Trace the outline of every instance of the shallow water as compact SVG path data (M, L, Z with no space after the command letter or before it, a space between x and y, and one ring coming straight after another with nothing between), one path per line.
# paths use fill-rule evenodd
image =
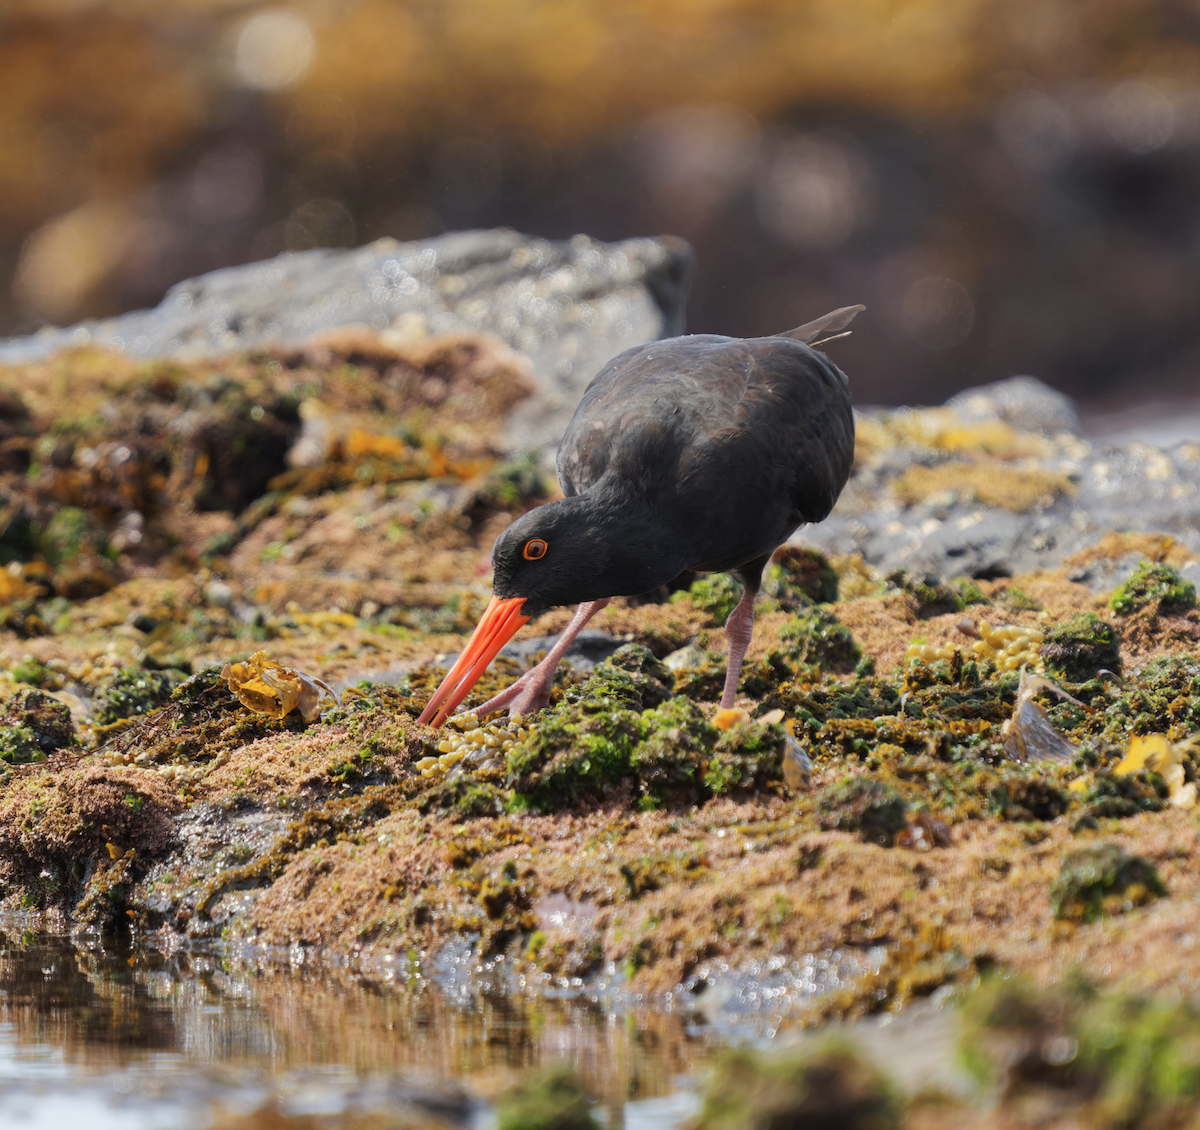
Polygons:
M605 1012L585 1002L455 992L453 1001L435 984L389 985L344 972L292 967L288 963L124 948L0 930L0 1126L41 1127L85 1124L92 1128L354 1126L488 1126L492 1114L488 1100L537 1065L564 1060L573 1066L612 1126L666 1127L679 1125L695 1107L694 1083L714 1043L683 1016L637 1008Z
M53 1130L80 1123L92 1130L234 1130L490 1127L495 1120L491 1100L539 1066L565 1062L574 1069L609 1125L630 1130L664 1130L685 1125L697 1110L707 1062L723 1042L769 1045L823 1038L794 1024L800 1010L823 992L839 988L874 964L868 957L837 953L773 959L733 971L716 966L674 996L649 1003L627 991L616 974L581 986L525 986L512 966L475 959L468 943L446 948L426 969L392 958L369 966L321 960L310 953L241 951L177 952L45 935L0 922L0 1126ZM935 1003L846 1028L871 1060L910 1085L955 1090L952 1021Z

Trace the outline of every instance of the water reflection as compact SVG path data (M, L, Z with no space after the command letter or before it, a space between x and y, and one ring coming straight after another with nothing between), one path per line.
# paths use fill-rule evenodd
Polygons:
M387 1120L369 1125L474 1125L488 1122L486 1101L531 1068L554 1061L568 1061L615 1125L675 1125L686 1108L670 1096L702 1067L709 1043L688 1030L684 1018L659 1012L604 1013L581 1002L532 1000L482 993L456 1007L438 989L424 982L397 988L341 970L294 969L284 963L229 959L212 954L111 949L94 943L0 931L0 1124L41 1127L86 1117L90 1126L207 1126L269 1110L271 1126L306 1125L311 1115L359 1119L372 1111Z

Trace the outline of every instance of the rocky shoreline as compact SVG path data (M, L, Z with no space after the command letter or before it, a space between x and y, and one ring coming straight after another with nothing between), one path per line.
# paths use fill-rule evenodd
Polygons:
M434 732L413 721L487 599L490 541L517 515L553 494L553 478L535 456L512 455L506 424L539 394L527 360L487 335L412 336L358 326L219 356L138 360L90 346L11 363L2 371L0 641L0 891L4 907L65 931L124 932L166 948L226 942L428 965L444 954L495 962L548 993L616 983L648 1000L682 996L718 1010L739 970L780 981L779 1018L796 1025L890 1009L1004 968L1048 984L1068 966L1119 990L1178 990L1195 985L1197 751L1200 711L1196 446L1099 448L1079 434L1069 404L1029 380L976 391L945 407L860 413L855 474L833 517L780 552L769 572L735 713L717 712L724 619L738 592L725 577L692 577L605 610L541 716ZM479 702L538 654L569 613L556 609L531 622L475 693ZM820 986L804 971L817 960L842 971Z

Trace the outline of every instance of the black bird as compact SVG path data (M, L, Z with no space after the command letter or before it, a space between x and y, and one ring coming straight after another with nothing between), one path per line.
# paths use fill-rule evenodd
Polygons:
M545 659L476 711L482 714L507 706L512 714L526 713L548 703L554 670L579 630L614 596L645 593L690 570L731 572L744 583L744 594L725 625L730 648L721 706L732 706L742 661L752 635L754 602L769 555L800 525L827 517L847 480L853 460L854 428L848 379L809 342L843 329L863 307L845 307L789 332L754 340L695 334L630 348L611 361L589 384L559 447L556 471L565 496L526 513L505 530L493 547L494 594L470 641L418 719L439 727L461 702L502 646L531 618L556 605L579 604L575 616Z

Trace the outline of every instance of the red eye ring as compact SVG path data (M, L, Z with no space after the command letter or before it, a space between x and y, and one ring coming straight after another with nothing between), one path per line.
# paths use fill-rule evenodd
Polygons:
M533 561L543 558L548 550L548 545L542 538L533 538L527 542L523 548L523 557L527 560Z

